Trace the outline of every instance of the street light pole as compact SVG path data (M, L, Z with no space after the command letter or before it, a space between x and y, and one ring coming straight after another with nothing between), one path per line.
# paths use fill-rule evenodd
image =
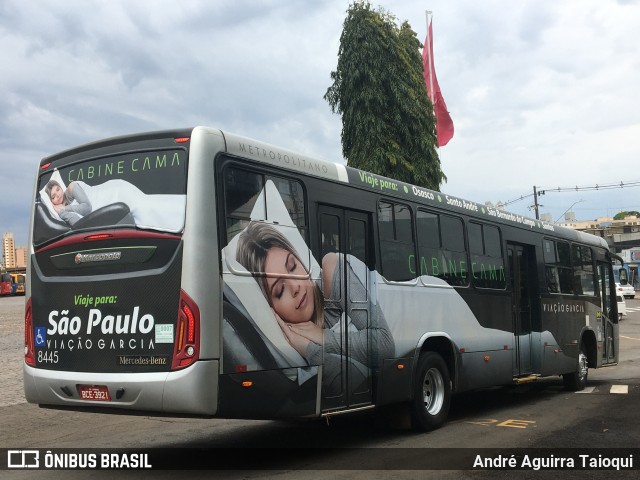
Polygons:
M583 200L582 199L575 202L560 215L560 217L558 217L554 223L557 223L558 221L559 220L577 204L585 201Z

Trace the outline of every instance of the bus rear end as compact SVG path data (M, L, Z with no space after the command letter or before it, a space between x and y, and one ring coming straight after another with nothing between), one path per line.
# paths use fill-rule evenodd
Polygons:
M218 370L216 361L203 361L200 354L200 308L183 286L182 277L188 165L191 131L186 130L116 138L79 147L45 159L40 163L35 190L31 229L25 316L25 351L24 384L26 400L33 403L81 408L103 406L140 410L195 414L215 414L215 380ZM204 377L212 378L209 383L196 380Z
M12 278L15 286L14 295L24 295L25 293L25 283L26 283L24 274L12 274Z
M12 294L13 286L13 280L11 274L7 273L2 273L0 276L0 296L7 296Z

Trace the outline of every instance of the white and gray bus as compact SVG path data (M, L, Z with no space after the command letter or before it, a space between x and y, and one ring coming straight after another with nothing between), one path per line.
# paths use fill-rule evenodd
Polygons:
M445 423L452 395L478 388L532 381L544 376L561 376L569 389L584 389L589 369L618 363L618 315L612 267L612 255L603 239L309 156L212 128L198 127L112 138L73 148L41 160L35 180L26 290L24 388L28 402L81 409L108 407L115 413L130 410L229 418L308 418L328 416L389 405L408 405L414 429L431 430Z

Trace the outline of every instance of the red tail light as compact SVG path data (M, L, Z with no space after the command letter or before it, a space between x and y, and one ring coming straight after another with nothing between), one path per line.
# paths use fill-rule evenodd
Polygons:
M95 235L91 235L84 237L84 240L88 241L101 240L112 238L114 236L111 234L93 234Z
M32 317L32 302L30 297L25 307L25 340L24 344L25 362L29 365L35 367L36 365L35 345L34 336L34 329Z
M174 346L174 354L172 364L172 370L176 370L184 368L194 363L199 358L200 320L199 309L195 303L185 292L181 290L175 341Z

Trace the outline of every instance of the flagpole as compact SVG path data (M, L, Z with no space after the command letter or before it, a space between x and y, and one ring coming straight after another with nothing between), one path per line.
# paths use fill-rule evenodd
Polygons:
M430 82L428 95L434 106L435 106L435 99L433 81L433 68L432 47L431 29L430 27L431 23L432 11L426 10L427 32L426 39L427 37L427 44L423 48L427 49L428 64L429 70L429 80Z

